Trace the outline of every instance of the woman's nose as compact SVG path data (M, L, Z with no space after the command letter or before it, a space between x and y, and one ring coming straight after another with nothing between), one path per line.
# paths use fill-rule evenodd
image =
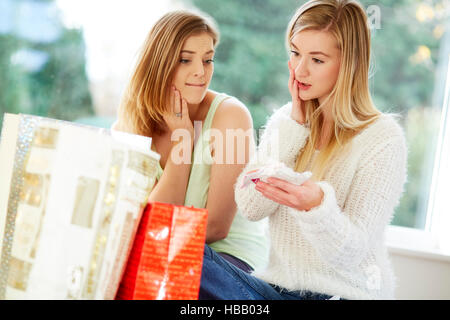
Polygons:
M204 64L203 66L203 61L199 62L201 63L197 62L194 66L194 68L193 72L194 76L200 77L204 75L205 73Z
M302 59L304 58L300 59L298 63L295 67L294 71L296 78L302 78L309 75L309 71L307 66L306 59Z

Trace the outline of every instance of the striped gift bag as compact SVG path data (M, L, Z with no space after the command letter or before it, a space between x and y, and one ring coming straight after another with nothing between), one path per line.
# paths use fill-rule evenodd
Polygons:
M116 300L179 300L183 299L190 300L197 299L199 291L207 222L207 210L160 203L152 203L147 205L142 216L119 288L116 296Z

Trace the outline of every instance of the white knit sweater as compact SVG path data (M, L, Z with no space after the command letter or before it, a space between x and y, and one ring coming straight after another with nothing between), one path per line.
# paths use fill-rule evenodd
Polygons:
M309 135L309 129L290 118L291 102L275 112L269 120L261 140L256 157L249 163L237 180L235 191L235 198L240 212L250 220L256 221L269 216L270 249L269 264L263 269L256 269L253 275L268 282L290 290L305 290L339 296L346 299L394 299L394 290L395 280L385 244L384 233L402 193L406 177L406 166L407 150L403 130L391 116L385 114L352 139L350 151L337 157L332 166L325 174L324 181L317 182L325 194L320 206L312 209L308 212L296 210L269 200L256 190L253 184L241 190L242 180L246 172L262 165L274 159L280 161L293 169L298 152L303 148Z

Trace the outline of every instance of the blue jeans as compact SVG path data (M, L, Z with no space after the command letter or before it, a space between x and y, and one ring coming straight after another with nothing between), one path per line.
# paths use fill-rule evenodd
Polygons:
M249 274L241 270L230 263L223 258L207 245L205 246L199 297L200 300L295 300L323 300L330 299L331 296L323 294L310 292L300 291L293 292L268 283Z

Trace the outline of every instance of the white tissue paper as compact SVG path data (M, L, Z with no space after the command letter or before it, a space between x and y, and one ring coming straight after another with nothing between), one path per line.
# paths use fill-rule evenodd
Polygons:
M312 173L308 171L300 173L296 172L292 169L288 167L283 163L279 162L275 162L254 170L248 171L244 177L243 182L240 188L245 188L252 182L256 183L260 180L266 182L269 177L272 177L284 180L297 185L301 185L312 177Z

